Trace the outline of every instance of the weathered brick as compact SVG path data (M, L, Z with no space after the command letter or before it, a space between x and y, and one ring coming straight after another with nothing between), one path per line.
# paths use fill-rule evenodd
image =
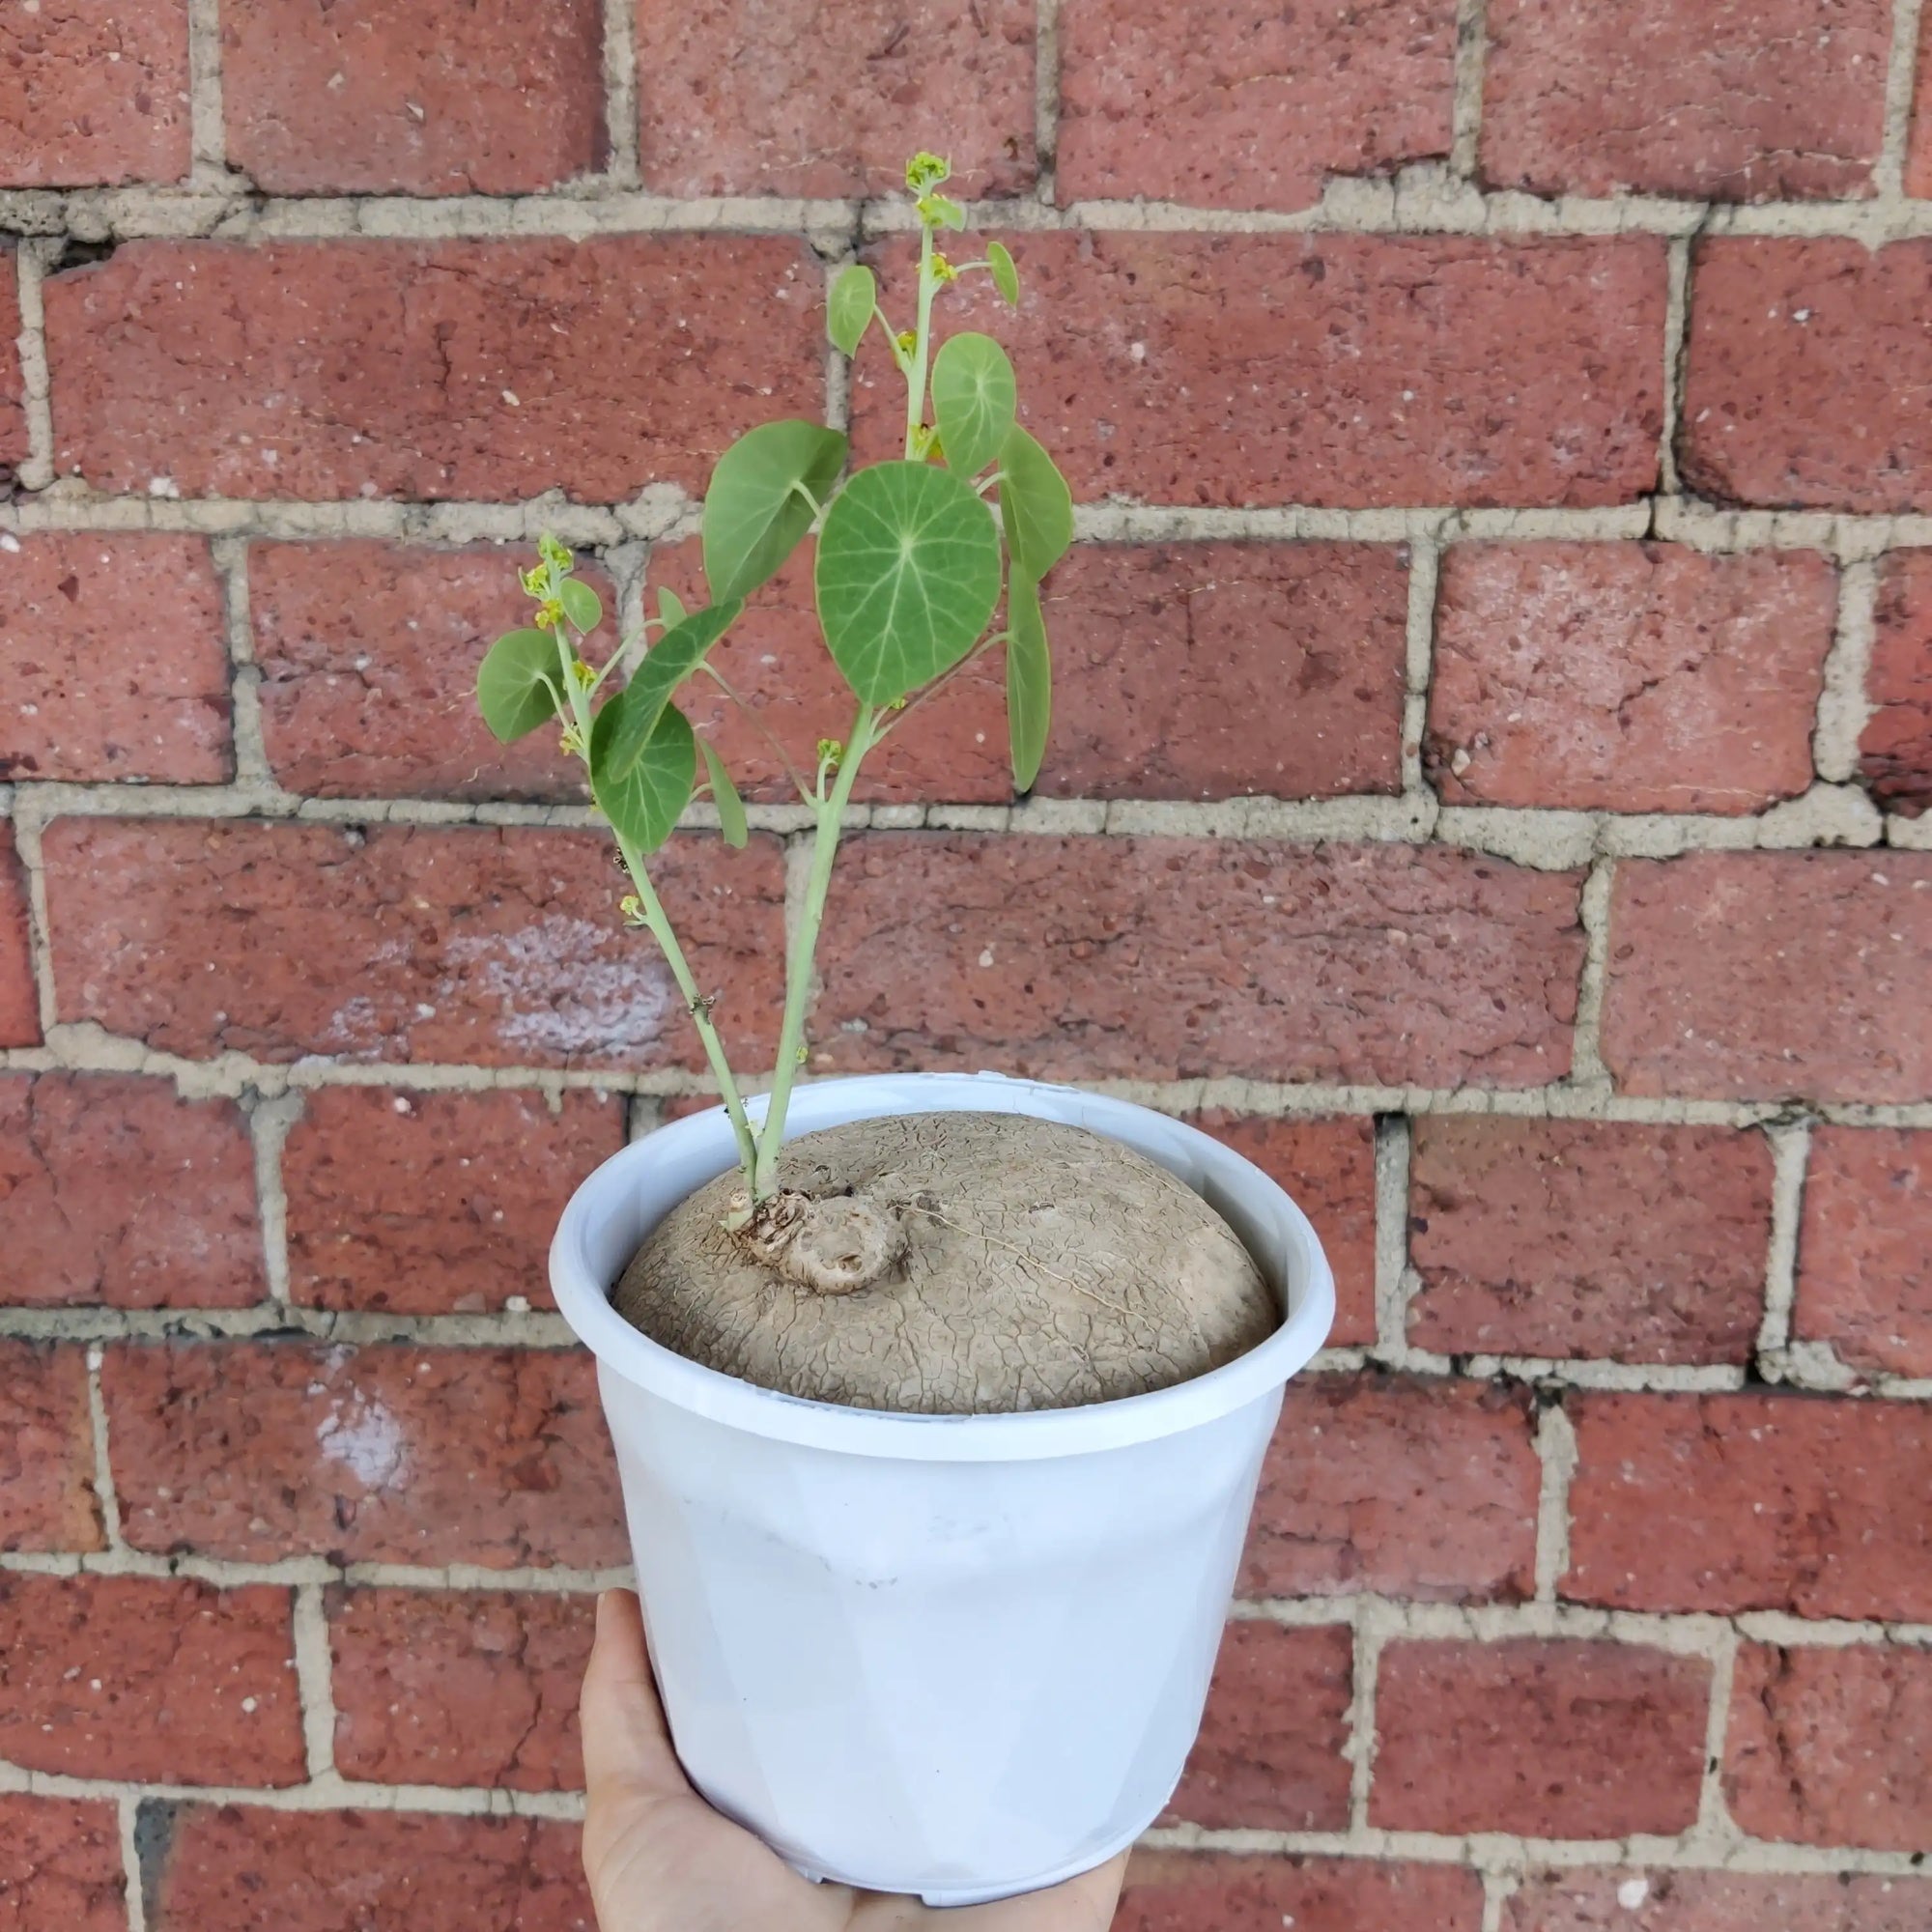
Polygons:
M1690 1828L1697 1814L1712 1672L1709 1661L1631 1644L1578 1639L1516 1638L1499 1641L1392 1642L1381 1653L1377 1681L1378 1744L1370 1804L1371 1822L1390 1829L1447 1833L1496 1832L1575 1839L1674 1833Z
M1186 505L1608 504L1632 500L1654 486L1661 429L1664 256L1656 238L1493 240L1464 237L1029 233L1010 238L1026 293L1016 317L976 277L952 306L961 326L985 327L1011 347L1027 425L1048 444L1081 499L1116 495ZM903 384L880 346L869 344L854 369L853 403L862 449L889 454L903 427ZM905 266L901 247L885 251L889 275Z
M228 0L220 15L228 161L270 193L505 194L541 189L605 164L602 13L596 0L565 0L535 13L509 0L452 0L398 15L370 0L318 7L309 0Z
M11 7L0 17L0 186L49 187L179 181L187 173L190 157L187 0L124 0L109 10L81 0L40 0L37 5Z
M0 555L0 673L10 699L0 714L0 776L14 780L221 781L233 776L227 656L220 593L204 539L156 533L78 534L52 532L26 536L14 554Z
M1920 198L1932 196L1932 15L1921 14L1916 71L1917 97L1910 127L1903 184L1906 194Z
M1805 1178L1793 1326L1796 1337L1830 1343L1840 1357L1857 1368L1932 1377L1932 1131L1826 1126L1814 1130Z
M1835 574L1824 556L1801 551L1709 554L1669 544L1543 543L1453 545L1442 559L1425 760L1445 802L1634 811L1745 813L1804 791L1812 781L1811 730L1834 622Z
M110 1804L9 1794L0 1796L0 1932L127 1932L126 1887L116 1808Z
M131 1075L47 1073L0 1076L0 1252L6 1256L0 1300L24 1305L100 1303L123 1307L240 1307L261 1299L267 1289L247 1121L233 1100L183 1100L170 1082Z
M1060 12L1061 98L1055 177L1062 201L1144 197L1212 208L1301 209L1318 202L1325 177L1385 175L1408 161L1446 157L1451 143L1456 29L1454 8L1444 0L1376 0L1364 7L1329 0L1289 11L1243 0L1177 8L1157 0L1070 0Z
M1376 1377L1321 1376L1292 1382L1263 1475L1238 1589L1248 1597L1336 1595L1372 1590L1417 1600L1522 1601L1534 1587L1535 1520L1541 1476L1528 1394L1500 1384Z
M1890 553L1879 561L1872 653L1865 691L1872 709L1860 740L1861 776L1878 803L1888 810L1915 818L1932 805L1932 549Z
M1112 1932L1280 1932L1285 1925L1301 1932L1479 1932L1484 1906L1481 1877L1474 1870L1444 1864L1406 1864L1360 1859L1279 1858L1136 1849Z
M1605 197L1626 190L1729 202L1868 195L1883 138L1891 17L1885 0L1772 0L1746 8L1713 0L1686 6L1658 1L1610 13L1584 0L1492 0L1488 16L1480 172L1491 186Z
M109 1350L102 1377L127 1538L135 1548L265 1562L287 1554L325 1553L352 1561L602 1567L626 1560L619 1501L588 1358L574 1352L506 1349L327 1348L298 1344L136 1344Z
M1790 1648L1751 1643L1738 1657L1726 1737L1724 1791L1732 1820L1756 1838L1918 1853L1932 1845L1932 1780L1926 1777L1927 1740L1932 1737L1932 1650L1891 1644Z
M1407 1313L1409 1341L1438 1351L1702 1363L1747 1361L1760 1322L1771 1221L1772 1156L1763 1135L1717 1128L1429 1114L1414 1121L1409 1202L1410 1258L1423 1282Z
M34 1044L40 1040L39 1011L28 935L29 902L26 877L17 851L13 824L0 821L0 1046Z
M84 1350L80 1346L0 1339L0 1549L89 1549L100 1548L103 1540L94 1486L95 1463Z
M1376 1340L1375 1270L1376 1266L1375 1128L1370 1119L1245 1118L1215 1110L1193 1118L1199 1125L1259 1166L1290 1193L1315 1226L1335 1279L1337 1313L1328 1340L1335 1347L1364 1345Z
M168 1051L197 1056L238 1050L275 1062L316 1055L348 1061L423 1060L505 1065L701 1065L701 1052L668 969L643 935L625 929L613 904L623 889L607 832L84 818L57 821L45 835L56 980L63 1018L93 1020ZM720 1026L746 1065L768 1063L781 1004L782 887L778 843L761 837L743 854L696 838L672 841L651 864L699 981L721 999Z
M1900 241L1873 250L1852 240L1723 238L1703 242L1695 252L1690 310L1686 398L1679 436L1679 463L1687 488L1719 500L1776 508L1830 508L1867 512L1908 512L1932 508L1932 337L1922 324L1932 300L1932 241Z
M1730 1612L1774 1608L1810 1617L1932 1619L1932 1520L1900 1499L1921 1494L1932 1449L1932 1417L1921 1405L1777 1394L1679 1395L1583 1391L1567 1400L1577 1432L1578 1463L1571 1489L1571 1568L1560 1588L1568 1599L1633 1609Z
M746 16L726 0L636 0L640 163L645 185L661 192L693 195L730 193L831 197L905 193L905 159L926 131L942 143L954 171L953 193L975 198L1014 193L1035 180L1035 8L1032 0L932 0L909 10L879 0L801 0L758 14L754 56L748 55Z
M358 1809L294 1812L228 1805L185 1806L154 1815L148 1932L250 1932L270 1925L278 1932L348 1932L405 1926L418 1932L598 1932L581 1870L579 1826L559 1821Z
M548 1308L546 1256L557 1216L574 1186L625 1141L624 1106L616 1096L571 1089L554 1111L541 1094L511 1091L411 1094L376 1088L341 1087L314 1091L283 1151L291 1299L317 1306L411 1314L469 1313L501 1309L513 1296Z
M1202 1729L1166 1817L1205 1827L1294 1830L1346 1830L1350 1812L1350 1767L1346 1756L1352 1678L1353 1634L1346 1624L1292 1629L1258 1621L1235 1621L1224 1634Z
M820 956L825 982L817 1007L817 1068L1003 1065L1043 1077L1247 1075L1266 1079L1537 1086L1567 1072L1580 952L1577 875L1534 871L1469 852L1382 844L1303 846L1187 839L875 833L849 845Z
M542 1592L448 1592L412 1589L335 1589L328 1598L337 1765L348 1777L388 1782L537 1790L581 1789L583 1783L577 1717L578 1694L592 1637L592 1599Z
M1932 1031L1912 1024L1932 957L1932 854L1814 852L1690 853L1675 860L1620 862L1611 892L1608 980L1603 1016L1603 1057L1621 1087L1630 1094L1736 1099L1804 1097L1826 1101L1911 1101L1932 1096Z
M30 1770L72 1776L213 1784L289 1785L305 1776L300 1706L294 1665L290 1592L258 1584L224 1590L191 1578L0 1574L0 1757Z
M1504 1904L1500 1932L1767 1932L1767 1928L1804 1928L1804 1932L1921 1932L1932 1919L1932 1881L1853 1873L1770 1873L1670 1869L1644 1872L1598 1869L1532 1874Z
M248 558L249 593L266 750L276 778L289 789L320 796L430 796L479 799L582 800L581 765L560 752L556 730L537 730L506 747L485 726L475 701L476 669L496 638L527 622L531 607L516 579L532 555L524 546L443 551L372 541L252 545ZM580 572L612 612L616 600L607 578L594 568ZM608 626L597 643L609 648L615 635Z
M521 498L557 488L582 500L624 499L654 481L701 491L714 458L751 423L781 414L818 415L822 398L822 274L804 242L777 237L644 234L581 240L130 242L107 261L51 277L45 298L59 469L105 490L265 497Z
M24 407L24 384L16 343L22 327L18 298L16 258L14 247L0 247L0 480L6 480L30 449Z

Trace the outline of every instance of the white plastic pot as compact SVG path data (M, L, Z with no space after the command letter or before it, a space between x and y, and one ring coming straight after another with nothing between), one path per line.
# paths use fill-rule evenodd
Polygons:
M1261 1467L1288 1378L1317 1352L1333 1320L1333 1280L1315 1233L1293 1202L1264 1173L1206 1134L1135 1104L984 1074L863 1077L813 1084L795 1093L787 1128L796 1133L880 1115L949 1110L1017 1112L1092 1128L1133 1147L1181 1177L1229 1220L1285 1300L1284 1323L1247 1355L1190 1382L1127 1400L1027 1414L942 1417L875 1412L793 1399L703 1368L646 1339L610 1309L607 1294L648 1230L695 1188L734 1164L736 1148L721 1109L652 1132L601 1165L569 1202L552 1247L551 1275L560 1311L597 1358L658 1678L680 1757L697 1789L809 1876L960 1905L1041 1888L1095 1866L1139 1836L1167 1804L1197 1731Z

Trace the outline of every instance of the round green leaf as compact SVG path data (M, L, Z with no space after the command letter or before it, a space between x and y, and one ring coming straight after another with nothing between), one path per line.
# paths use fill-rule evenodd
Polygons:
M986 259L998 291L1009 305L1017 307L1019 300L1019 282L1015 266L1009 251L1000 242L992 241L986 245Z
M1012 426L1017 394L1013 368L1001 346L985 334L967 332L951 337L939 350L931 372L931 396L946 464L963 477L975 475L996 457Z
M703 560L715 601L744 597L774 575L811 525L813 510L796 487L801 485L822 505L845 462L846 440L842 434L801 420L781 420L752 430L723 455L713 473L702 514Z
M749 831L745 808L736 786L708 740L700 738L697 743L703 758L708 781L720 817L722 835L726 844L734 848L744 848L748 842Z
M1037 583L1072 542L1073 525L1070 490L1044 448L1024 430L1015 425L1008 434L1001 451L1000 507L1009 550L1017 572Z
M687 720L673 705L663 709L643 753L621 779L613 775L610 766L607 724L612 709L608 704L593 724L590 751L592 798L618 833L645 852L655 851L669 836L694 790L696 772L696 737Z
M954 471L918 463L896 461L878 464L854 475L827 514L817 544L815 589L820 621L832 657L858 696L874 706L892 703L944 671L965 655L983 630L999 596L1001 575L998 538L987 507Z
M497 639L479 667L476 697L486 724L499 742L510 743L549 721L556 714L562 674L556 641L549 632L524 628Z
M842 270L833 284L828 304L828 335L833 344L847 357L855 355L876 306L876 279L871 270L856 263Z
M1015 575L1009 586L1009 635L1007 652L1007 697L1012 768L1017 790L1029 791L1037 777L1049 734L1051 684L1050 656L1037 583Z
M682 621L687 614L687 610L681 599L669 589L661 587L658 592L659 621L663 627L668 628Z
M602 606L597 594L588 584L574 579L566 579L561 585L558 594L565 615L574 628L584 635L594 630L602 619Z
M625 779L653 739L661 716L678 685L695 669L743 608L733 600L698 611L668 629L636 668L622 691L607 702L596 721L604 735L608 768L612 779Z

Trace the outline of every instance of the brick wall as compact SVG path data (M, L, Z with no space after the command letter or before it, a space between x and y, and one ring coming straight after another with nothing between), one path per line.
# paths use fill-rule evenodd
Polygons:
M876 196L912 145L947 146L1031 291L1009 325L1033 421L1074 479L1086 542L1057 577L1058 727L1036 795L1009 799L996 689L967 685L878 766L843 876L815 1022L818 1070L990 1065L1096 1083L1208 1121L1302 1192L1333 1247L1342 1296L1334 1346L1291 1394L1201 1748L1122 1909L1131 1932L1923 1931L1932 1921L1932 108L1914 119L1918 0L1321 1L963 0L760 9L753 54L719 0L439 0L403 13L354 0L44 0L0 20L0 1926L9 1932L582 1926L574 1698L591 1595L626 1556L588 1367L548 1308L539 1257L573 1179L702 1088L693 1045L648 952L614 928L603 838L545 745L500 753L469 716L473 664L517 609L510 547L554 525L635 620L644 579L686 587L707 459L755 419L823 406L878 444L893 386L827 361L820 294L853 253L904 263L904 218ZM770 1055L797 825L733 722L705 719L763 800L749 850L675 846L664 874L742 1057ZM727 647L740 674L805 743L838 721L796 570Z

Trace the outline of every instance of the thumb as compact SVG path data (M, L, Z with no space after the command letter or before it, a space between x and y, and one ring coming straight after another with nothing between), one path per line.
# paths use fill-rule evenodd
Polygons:
M691 1788L674 1752L647 1654L639 1600L629 1590L608 1590L597 1598L594 1646L583 1680L580 1710L587 1793L594 1799L602 1791L629 1790L663 1795L688 1795Z

